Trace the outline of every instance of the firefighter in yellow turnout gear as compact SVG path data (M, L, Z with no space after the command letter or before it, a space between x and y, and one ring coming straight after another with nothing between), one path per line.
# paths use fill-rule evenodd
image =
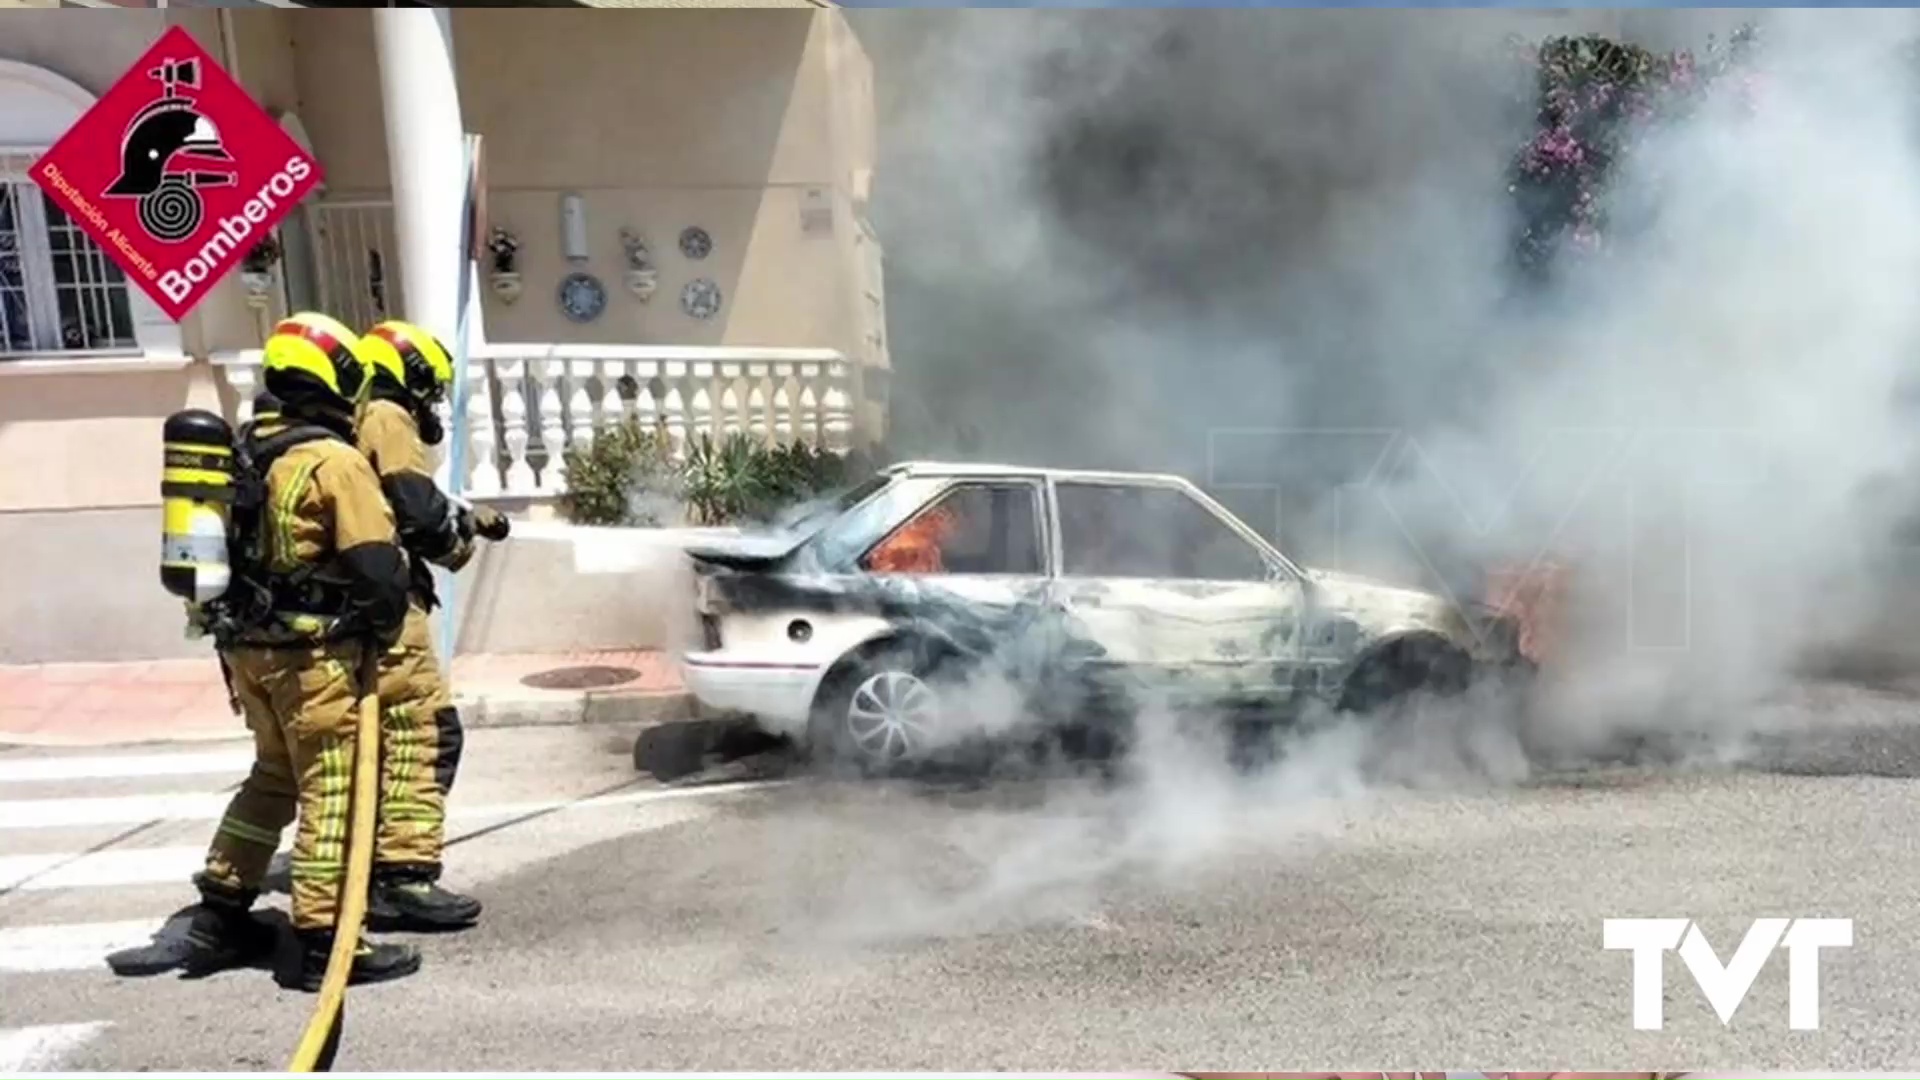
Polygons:
M457 572L471 559L475 535L497 540L509 534L505 517L485 508L471 510L448 499L433 481L429 449L445 436L434 407L443 400L453 375L451 354L429 331L392 320L371 328L362 339L373 370L370 399L357 430L357 444L380 477L410 562L411 598L401 639L382 659L380 674L383 738L381 793L368 926L375 929L452 930L471 926L482 912L480 902L440 887L447 798L459 766L465 733L432 643L428 615L437 605L432 567Z
M202 974L254 960L271 947L270 935L249 915L285 826L297 824L291 863L291 920L303 948L298 985L317 990L329 958L345 869L350 793L365 650L387 647L400 636L407 606L407 572L393 517L374 471L352 443L355 411L370 388L371 370L352 331L326 316L302 312L279 323L264 350L264 381L282 409L251 424L236 440L248 449L262 487L252 559L235 559L236 580L247 580L261 599L215 638L257 749L254 765L220 822L197 884L203 898L188 928L188 973ZM420 966L419 952L411 947L363 940L351 971L356 983L409 975Z

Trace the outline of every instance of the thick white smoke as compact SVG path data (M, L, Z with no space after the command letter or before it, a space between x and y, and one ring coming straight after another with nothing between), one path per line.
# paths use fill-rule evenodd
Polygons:
M1885 556L1907 485L1874 495L1876 485L1905 476L1912 460L1911 420L1898 405L1920 327L1904 285L1920 267L1920 174L1905 58L1909 17L1824 12L1784 14L1767 25L1755 109L1731 80L1693 120L1657 138L1632 159L1612 197L1654 206L1654 228L1569 287L1574 300L1531 333L1521 353L1497 330L1491 345L1512 374L1495 382L1474 427L1442 427L1422 438L1437 472L1458 488L1505 491L1504 531L1464 538L1481 552L1523 557L1551 549L1580 563L1583 634L1572 642L1547 720L1575 730L1679 724L1737 730L1751 705L1791 681L1812 650L1856 636L1876 613ZM1575 469L1522 471L1527 465L1557 457ZM1425 534L1443 533L1442 517L1417 523Z
M1916 343L1920 184L1907 59L1909 13L1828 11L1634 16L1505 12L869 12L858 25L883 77L879 228L888 247L898 449L1073 466L1154 467L1221 484L1241 511L1308 562L1344 564L1465 591L1484 565L1551 554L1578 567L1575 632L1530 721L1535 748L1594 748L1625 732L1681 729L1735 735L1816 649L1859 636L1880 613L1889 537L1909 492L1910 424L1897 405ZM1337 727L1251 781L1226 770L1221 749L1156 709L1131 783L1112 795L1075 786L1032 809L982 814L913 855L942 850L978 868L969 883L908 886L873 865L859 880L863 927L882 903L901 929L968 927L1070 907L1112 876L1172 869L1316 829L1326 806L1365 790L1361 765L1383 749L1372 735ZM1717 93L1690 119L1653 137L1620 166L1610 197L1651 211L1650 226L1542 302L1513 302L1507 169L1533 118L1532 72L1509 40L1594 29L1673 48L1744 23L1760 28L1758 108ZM1474 700L1400 748L1396 778L1514 778L1528 771L1500 704Z
M1916 164L1905 12L1655 13L1371 12L1047 12L871 13L862 23L885 79L881 222L899 281L892 321L906 403L895 423L902 442L1052 464L1115 464L1178 469L1213 483L1299 555L1468 591L1486 564L1550 554L1580 560L1590 626L1573 707L1609 718L1682 703L1721 710L1773 688L1807 649L1860 626L1908 462L1907 423L1895 403L1913 342ZM1729 90L1636 150L1617 172L1612 198L1654 208L1654 225L1546 301L1512 300L1513 209L1504 176L1533 119L1529 46L1547 34L1598 30L1675 48L1745 25L1760 27L1757 112ZM914 387L942 408L915 414Z

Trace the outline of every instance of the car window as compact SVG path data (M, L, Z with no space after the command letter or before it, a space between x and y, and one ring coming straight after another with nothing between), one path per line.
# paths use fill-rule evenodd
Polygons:
M906 508L923 503L938 486L922 480L882 476L880 484L863 499L851 503L845 511L830 521L809 543L824 565L839 568L853 566L885 531L888 524L899 519Z
M1014 483L964 483L951 488L876 544L861 561L861 568L878 573L929 574L993 574L1040 575L1043 571L1037 524L1037 490L1033 485Z
M1261 581L1269 577L1269 567L1261 551L1188 493L1175 488L1077 483L1057 484L1064 574L1087 577L1158 578L1223 581Z

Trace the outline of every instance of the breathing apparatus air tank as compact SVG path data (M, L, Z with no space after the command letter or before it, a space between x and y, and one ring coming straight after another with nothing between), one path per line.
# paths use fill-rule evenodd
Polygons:
M226 539L238 482L233 428L218 414L196 409L169 415L164 425L162 585L171 593L198 607L226 594L232 578Z

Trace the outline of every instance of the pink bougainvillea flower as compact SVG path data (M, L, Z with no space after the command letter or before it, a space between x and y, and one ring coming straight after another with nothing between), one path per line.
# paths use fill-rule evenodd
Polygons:
M1552 238L1563 238L1562 249L1585 255L1605 248L1609 236L1598 200L1617 162L1630 160L1659 122L1682 117L1702 100L1702 92L1724 75L1736 74L1738 99L1748 112L1757 107L1761 86L1745 65L1747 34L1738 34L1724 47L1710 43L1704 57L1686 49L1660 55L1638 46L1609 42L1597 36L1550 38L1537 51L1538 121L1531 135L1518 149L1513 162L1515 195L1528 203L1548 208L1546 217L1524 223L1522 233L1528 252L1543 253L1553 249ZM1648 181L1657 187L1662 178L1652 175ZM1571 186L1571 199L1561 193Z

